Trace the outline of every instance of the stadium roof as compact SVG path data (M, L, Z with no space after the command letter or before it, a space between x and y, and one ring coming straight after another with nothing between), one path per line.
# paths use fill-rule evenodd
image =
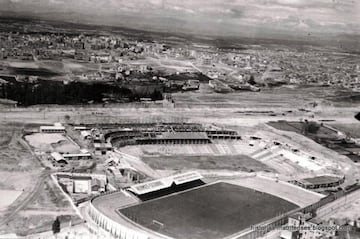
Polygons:
M197 172L189 172L187 173L179 174L168 177L155 180L139 184L134 185L129 188L129 192L130 191L138 195L140 195L159 190L164 189L169 187L174 183L178 185L193 181L198 180L203 178L202 175Z
M176 133L170 132L164 132L163 134L159 136L159 138L166 139L208 139L208 137L206 133L204 132L174 132Z
M186 173L174 176L173 177L174 182L178 185L181 184L197 180L202 179L202 177L200 173L196 172L188 172L190 173Z

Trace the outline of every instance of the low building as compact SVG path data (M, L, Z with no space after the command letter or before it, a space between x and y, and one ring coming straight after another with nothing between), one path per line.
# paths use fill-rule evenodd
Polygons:
M80 131L84 131L88 130L86 126L76 126L75 125L74 130Z
M296 213L296 214L289 217L287 225L284 226L280 236L281 239L305 239L330 238L334 238L337 232L338 226L332 221L327 222L316 218L312 218L307 214L300 213Z
M91 153L88 152L84 150L83 150L79 153L68 153L62 154L63 158L66 160L88 160L92 158L92 157Z
M94 193L98 193L105 192L105 182L100 180L96 178L93 178L91 181L91 192Z
M317 177L301 179L289 181L289 182L306 189L313 190L320 190L333 188L338 187L342 184L343 184L345 180L345 176L341 177L334 175L323 175L321 176L317 176Z
M64 157L59 153L58 152L55 152L51 153L51 156L54 161L59 164L64 164L62 165L68 164L68 163Z
M81 133L82 138L85 140L91 140L93 138L91 132L90 131L82 130Z
M108 152L113 150L112 144L109 142L103 142L101 143L94 143L95 154L100 155L106 154Z
M91 186L92 178L89 176L74 176L72 177L73 183L73 193L82 193L91 194L92 189Z
M43 133L66 133L66 131L65 127L61 124L60 123L56 123L52 126L40 126L40 132Z
M107 179L106 175L100 174L93 174L71 173L57 173L56 176L59 183L66 192L70 194L97 194L106 191Z

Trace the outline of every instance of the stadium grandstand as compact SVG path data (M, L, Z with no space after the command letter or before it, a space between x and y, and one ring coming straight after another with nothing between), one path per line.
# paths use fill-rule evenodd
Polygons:
M127 190L131 192L137 196L137 197L143 201L145 201L157 198L171 194L177 192L185 191L185 190L201 186L205 184L202 180L202 175L197 172L189 172L172 176L151 181L135 185L128 188Z
M160 124L141 124L121 125L113 126L113 128L108 128L109 126L102 128L105 138L109 142L118 147L122 147L127 145L150 144L208 144L213 142L210 140L242 140L241 136L236 131L216 128L212 127L207 129L200 124L192 123L162 123Z
M136 139L136 143L139 144L206 144L211 143L211 141L208 137L206 133L202 132L165 132L160 135L158 135L155 137L142 138Z

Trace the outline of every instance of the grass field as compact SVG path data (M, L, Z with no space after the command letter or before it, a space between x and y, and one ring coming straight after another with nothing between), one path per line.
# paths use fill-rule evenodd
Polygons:
M274 196L247 188L225 183L217 183L178 194L153 200L134 206L120 210L120 212L143 226L175 238L208 239L217 239L225 237L247 228L253 225L272 218L280 213L284 213L296 208L296 205ZM164 224L163 228L153 223L153 219Z
M244 155L222 155L218 156L208 155L197 156L185 155L176 155L172 156L145 156L141 159L150 166L155 169L172 169L176 170L191 169L224 169L246 171L275 171L263 163L262 163L248 156Z

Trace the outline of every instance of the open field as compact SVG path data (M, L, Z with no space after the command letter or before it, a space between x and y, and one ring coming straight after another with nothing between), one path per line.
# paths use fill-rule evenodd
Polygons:
M209 105L227 108L229 107L252 108L259 108L267 106L269 107L267 110L278 108L283 108L290 107L295 113L298 108L310 108L317 109L309 106L312 102L317 102L326 105L332 104L325 98L337 95L337 89L332 87L325 88L323 87L299 87L291 88L287 86L260 90L262 92L237 92L225 94L218 93L214 93L207 84L202 84L200 90L200 91L184 93L176 93L172 95L176 103L180 106L186 105L211 106ZM348 106L353 104L350 102L346 102ZM303 111L302 116L306 115ZM304 97L305 94L308 97ZM268 113L267 116L271 116Z
M244 155L210 156L212 155L202 156L193 156L179 155L177 156L154 156L156 157L146 156L142 157L142 160L151 167L155 169L171 169L175 170L194 169L217 169L215 170L227 169L237 171L237 170L244 171L275 171L275 170L264 164L251 158L251 157Z
M5 215L5 223L0 224L0 232L5 233L16 233L22 235L26 235L29 233L36 233L51 230L52 223L56 216L60 216L64 217L62 222L67 223L71 220L74 222L79 221L80 219L68 201L62 193L59 188L55 186L53 181L49 177L45 177L43 181L39 181L36 186L28 197L25 197L14 205L12 205ZM14 210L17 210L14 215Z
M0 140L0 171L30 171L39 167L39 164L29 151L24 143L21 138L22 134L21 129L22 125L15 125L3 124L5 125L0 124L0 133L1 131Z
M344 133L349 135L354 138L360 138L360 122L356 122L358 123L346 124L330 123L331 126Z
M31 146L38 150L45 152L54 152L52 151L67 153L71 153L79 151L79 147L73 143L67 138L64 135L60 134L53 134L39 133L35 133L30 135L25 136L25 138L29 143Z
M5 208L12 204L19 196L22 192L23 191L9 190L0 190L0 196L1 194L0 201L0 211Z
M36 196L32 202L27 208L27 209L46 210L51 211L51 210L55 211L68 210L73 211L69 201L67 199L63 194L61 191L54 183L50 178L47 178L42 184Z
M0 203L0 233L17 233L22 234L47 230L51 230L51 224L57 215L68 215L74 220L78 218L70 204L61 192L59 188L57 188L49 177L49 172L45 171L41 171L41 166L39 160L31 153L30 148L22 138L22 130L25 126L20 123L10 123L8 124L0 124L1 135L0 136L0 192L1 196Z
M360 146L351 142L344 141L337 133L337 132L325 126L318 125L319 129L313 132L307 132L304 136L342 155L346 156L354 162L356 163L360 161L360 156L357 154L360 150ZM298 134L301 134L301 128L307 124L300 122L296 122L279 121L275 122L269 122L268 124L273 127L279 130L292 131Z
M256 191L252 189L237 186L225 183L218 183L195 189L177 194L149 201L132 207L121 209L120 212L144 226L150 228L166 235L178 238L207 239L223 238L253 225L272 218L280 213L284 213L296 208L296 205L271 195ZM153 224L153 219L164 224L163 228Z

